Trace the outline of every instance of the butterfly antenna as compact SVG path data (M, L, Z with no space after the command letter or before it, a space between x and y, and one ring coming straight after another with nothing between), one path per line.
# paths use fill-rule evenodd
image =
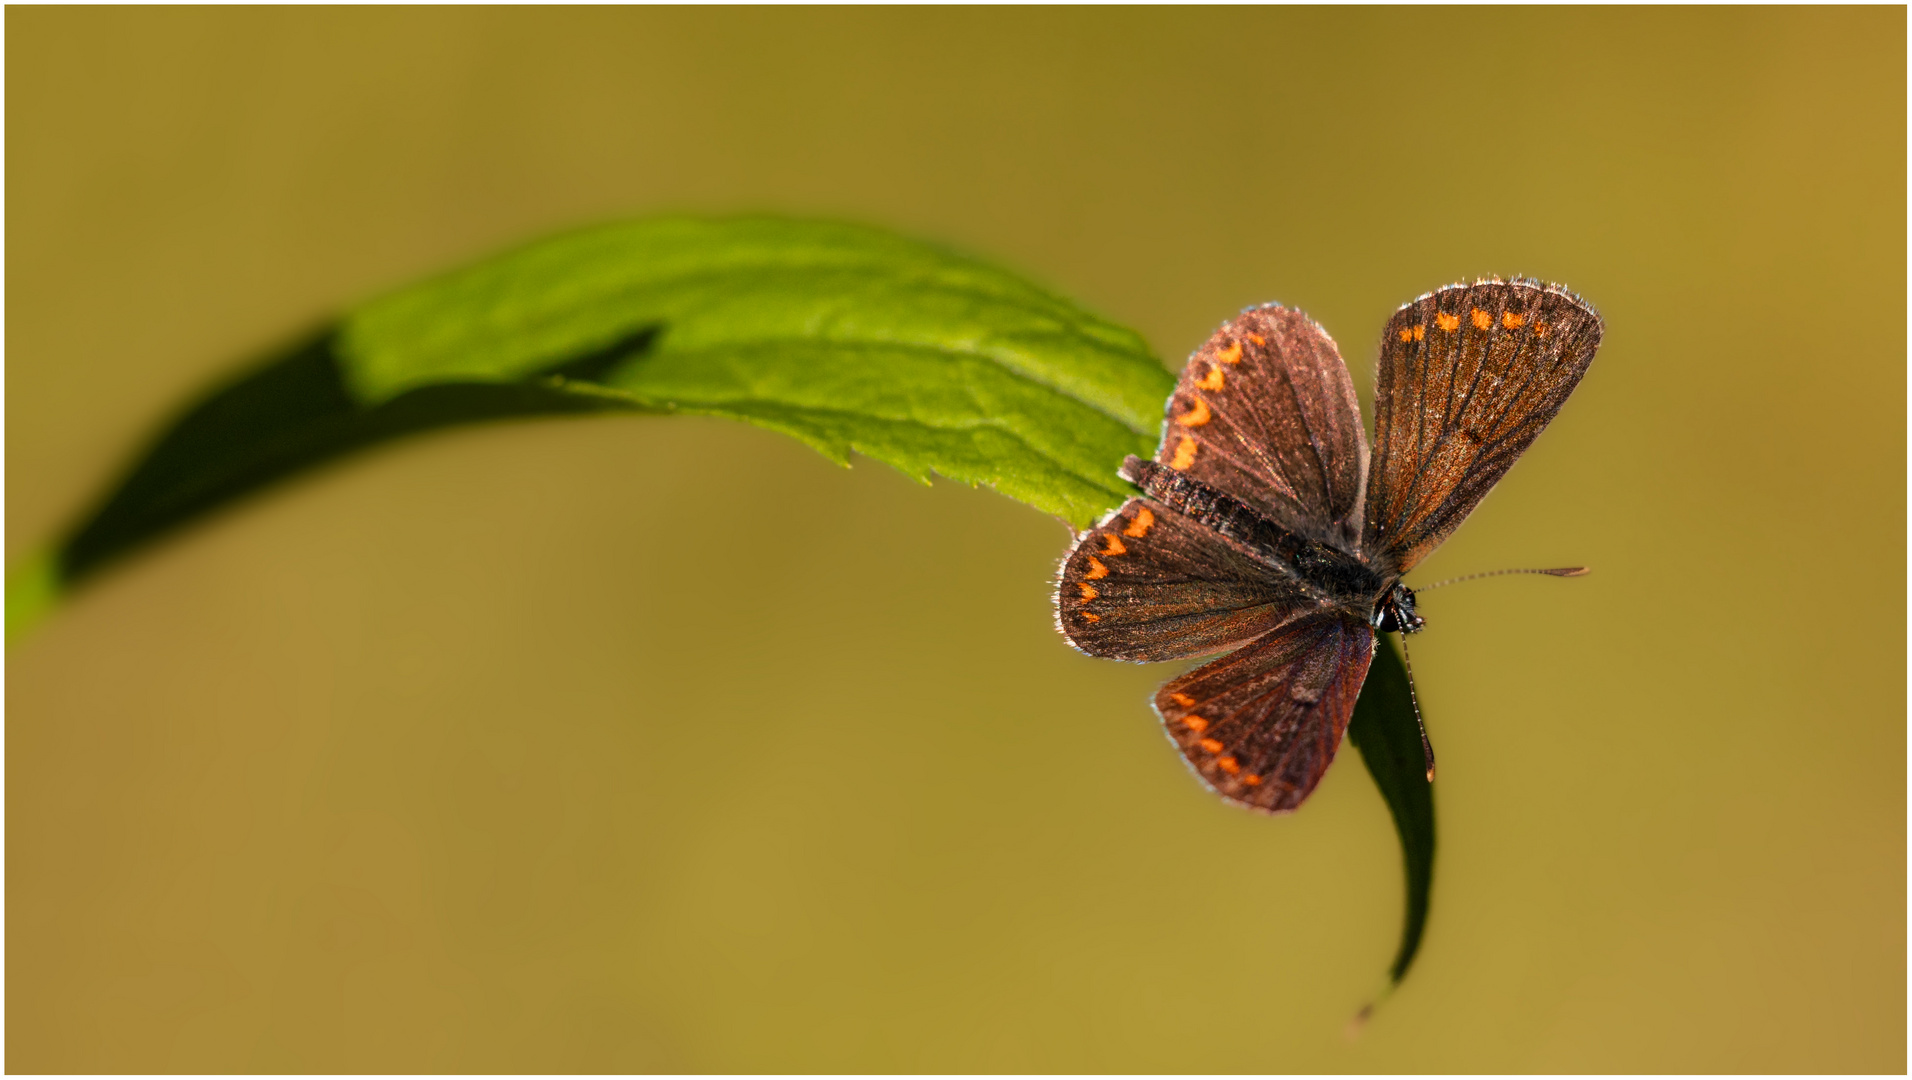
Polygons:
M1426 767L1426 778L1429 783L1433 781L1435 773L1435 756L1425 726L1419 704L1406 642L1407 634L1399 634L1404 667L1406 671L1411 703L1414 711L1423 748Z
M1591 572L1589 567L1564 567L1541 569L1508 569L1471 574L1443 580L1429 585L1417 587L1413 590L1416 594L1445 586L1470 580L1514 574L1535 574L1566 578L1583 576Z

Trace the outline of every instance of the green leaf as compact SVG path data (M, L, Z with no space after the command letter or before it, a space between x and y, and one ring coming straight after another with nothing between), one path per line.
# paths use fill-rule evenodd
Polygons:
M640 406L736 418L794 435L841 463L855 450L925 481L933 474L987 486L1082 526L1130 492L1113 470L1126 453L1152 453L1173 379L1138 336L992 266L941 249L860 226L766 218L726 220L662 219L606 226L552 238L369 304L343 323L340 352L349 386L368 405L434 381L514 381L649 326L659 328L659 341L647 356L603 372L598 384Z
M986 486L1082 526L1130 492L1114 471L1126 453L1151 453L1173 379L1136 335L997 268L942 249L862 226L765 218L664 219L612 224L550 238L375 300L207 394L180 414L98 505L57 544L49 580L14 626L17 631L74 583L189 522L297 472L393 438L454 424L516 416L615 410L725 415L793 435L843 464L857 451L927 482L932 474Z
M1406 904L1402 937L1389 973L1392 984L1398 985L1410 968L1420 945L1428 914L1435 849L1435 823L1432 793L1409 674L1391 637L1378 633L1373 659L1349 726L1348 737L1355 744L1391 811L1402 847L1406 884Z

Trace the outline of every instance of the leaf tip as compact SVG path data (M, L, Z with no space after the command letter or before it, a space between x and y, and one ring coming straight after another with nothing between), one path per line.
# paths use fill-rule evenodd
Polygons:
M1350 1042L1355 1041L1361 1035L1381 1004L1388 1000L1400 985L1400 975L1394 975L1387 979L1382 986L1367 1003L1363 1004L1344 1026L1344 1036Z
M63 591L57 554L51 550L42 550L30 556L8 573L5 586L5 641L11 646L46 617L57 604Z
M1352 1042L1359 1038L1374 1010L1375 1003L1371 1002L1362 1006L1346 1024L1343 1034L1347 1041Z

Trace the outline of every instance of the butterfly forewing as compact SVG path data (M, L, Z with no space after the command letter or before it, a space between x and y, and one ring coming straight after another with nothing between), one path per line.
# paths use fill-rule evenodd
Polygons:
M1299 311L1271 305L1244 312L1217 331L1190 359L1168 404L1164 436L1155 460L1250 504L1296 532L1349 549L1358 541L1362 486L1367 469L1367 447L1350 378L1336 347L1324 330Z
M1063 564L1056 598L1058 623L1070 642L1091 655L1135 661L1169 660L1208 654L1252 640L1290 617L1307 599L1295 583L1278 575L1212 530L1147 499L1132 499L1096 527L1082 534Z
M1228 800L1270 812L1290 811L1300 805L1320 781L1341 742L1371 659L1374 637L1369 626L1338 611L1320 609L1299 615L1250 646L1168 682L1154 701L1168 734L1200 777Z
M1552 419L1590 364L1602 336L1602 321L1589 305L1564 289L1531 281L1491 282L1440 289L1399 309L1384 330L1375 393L1375 449L1364 514L1363 556L1379 568L1404 574L1452 532Z

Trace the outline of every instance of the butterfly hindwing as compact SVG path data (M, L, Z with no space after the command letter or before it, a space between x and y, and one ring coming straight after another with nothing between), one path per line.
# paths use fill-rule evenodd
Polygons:
M1372 655L1375 635L1368 625L1334 609L1318 609L1298 615L1254 643L1169 682L1156 694L1155 705L1168 733L1198 775L1227 800L1271 813L1296 809L1313 790L1332 761L1350 719Z
M1564 289L1531 281L1491 281L1437 290L1397 310L1384 331L1376 382L1374 459L1366 499L1362 555L1379 568L1404 574L1450 534L1551 420L1586 371L1602 338L1603 324L1591 306Z
M1293 580L1277 574L1214 531L1151 500L1136 498L1081 535L1062 565L1055 599L1060 629L1075 646L1090 655L1134 661L1170 660L1208 654L1253 640L1290 617L1300 606L1312 603Z
M1368 465L1368 451L1348 370L1329 335L1303 313L1274 304L1248 310L1218 329L1189 361L1168 404L1164 436L1155 460L1250 504L1296 532L1351 550L1358 538L1362 488Z

